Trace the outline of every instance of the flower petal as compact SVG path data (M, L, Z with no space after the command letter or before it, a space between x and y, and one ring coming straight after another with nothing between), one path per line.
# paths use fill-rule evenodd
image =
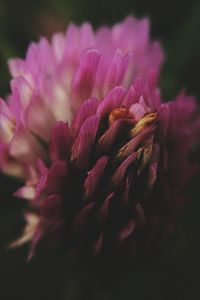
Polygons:
M128 109L129 109L130 106L138 100L137 98L137 94L135 90L134 85L132 84L126 93L122 103L122 107L123 106Z
M84 225L85 225L90 214L92 209L94 208L95 204L96 203L92 202L84 206L75 218L74 221L74 227L75 231L79 231L79 230L83 229Z
M96 72L100 56L98 50L94 49L89 49L84 55L76 72L74 76L72 86L73 92L77 103L78 104L74 103L75 108L79 103L81 99L82 101L86 99L91 95L93 88L95 80Z
M6 102L7 101L4 101L1 97L0 99L0 113L4 113L9 119L14 121L14 118L12 112L10 108Z
M135 222L134 220L130 220L119 233L117 238L118 238L119 241L122 241L126 239L134 232L135 228Z
M26 199L31 200L33 200L35 197L35 188L32 186L26 186L19 188L14 194L15 196Z
M104 200L103 205L99 208L98 215L101 221L105 220L105 218L106 220L108 216L108 212L110 204L114 197L115 193L113 191L112 193L108 195L106 199Z
M117 139L121 136L123 136L123 132L124 132L126 127L134 122L132 120L119 119L115 121L109 128L101 137L98 142L97 151L105 153L107 153L111 150L114 149L114 146Z
M120 159L125 158L135 151L140 144L141 143L146 139L150 137L153 133L154 132L156 127L154 125L147 128L146 128L137 135L121 148L118 152L117 157Z
M100 118L97 114L88 118L83 124L80 131L78 136L75 141L72 147L72 152L71 159L78 168L84 168L87 166L90 154L95 140Z
M154 185L157 177L157 163L151 163L151 165L149 167L147 177L148 175L147 180L147 185L150 190Z
M50 169L49 168L47 179L47 189L49 194L58 194L62 192L66 185L67 169L65 161L58 161L54 162Z
M26 213L24 214L26 222L27 223L25 227L21 237L15 241L10 244L10 247L18 247L32 240L33 237L35 233L37 225L38 225L39 221L39 217L37 214L31 213Z
M110 61L110 66L108 71L104 79L104 94L109 90L115 86L119 85L122 82L125 75L125 73L127 70L129 59L130 58L129 54L123 54L122 50L118 49L117 49L111 62Z
M11 86L12 92L15 98L19 98L20 104L22 105L23 109L26 109L30 102L33 95L33 91L29 83L22 77L17 77L11 81Z
M125 90L123 87L119 86L113 88L105 97L103 101L99 104L97 111L97 114L101 114L103 116L113 110L114 108L122 106L121 105L122 101L125 94Z
M138 121L148 112L146 105L145 105L141 103L142 101L142 100L138 103L136 103L132 104L130 108L129 109L131 113L133 113L135 120ZM141 96L143 100L144 102L144 100L143 96Z
M11 142L12 138L13 138L14 130L15 127L13 122L12 121L7 115L2 112L0 112L0 140L5 143L7 143Z
M71 140L68 123L62 122L60 121L55 124L51 131L50 144L49 153L50 151L50 156L53 162L54 161L59 160L63 160L67 159L68 156L69 158L70 152Z
M129 166L137 159L137 154L138 153L134 152L126 158L121 164L115 172L112 177L111 180L113 186L116 187L123 183L124 179L125 179L125 175Z
M62 204L61 200L61 196L57 195L50 195L41 202L40 211L41 214L43 218L47 219L47 222L54 222L60 218L61 208L61 204Z
M94 99L95 98L91 98L87 100L83 102L83 103L80 107L71 125L71 130L74 137L76 137L78 134L82 125L86 119L95 114L97 109L98 104L98 100Z
M88 172L88 175L84 183L84 196L87 198L91 197L94 193L98 186L100 180L103 174L108 161L108 159L105 155L98 160L97 161L93 168Z
M24 75L26 72L26 65L24 61L24 60L17 58L11 58L13 59L9 59L8 64L9 70L11 74L13 77L14 78L18 77L19 76L24 76Z
M99 235L99 236L94 245L94 254L97 255L99 254L102 248L103 244L104 235L102 231Z

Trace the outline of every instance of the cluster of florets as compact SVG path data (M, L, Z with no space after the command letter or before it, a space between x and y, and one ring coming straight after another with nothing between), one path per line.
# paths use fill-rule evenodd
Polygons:
M1 167L4 172L25 178L25 185L16 192L17 196L30 200L30 212L25 214L27 224L22 237L12 244L19 245L27 241L31 243L30 258L33 254L37 243L44 239L54 244L61 244L68 254L88 256L93 255L111 255L132 257L137 253L156 245L170 234L173 229L177 215L185 202L183 191L188 181L197 169L197 165L190 162L188 157L191 145L195 142L200 123L195 100L181 93L173 102L161 102L157 81L163 56L158 43L149 41L147 20L137 21L131 17L112 28L102 28L95 34L87 23L79 29L73 25L68 28L66 36L55 34L51 45L43 38L39 44L33 44L28 51L26 60L14 60L10 62L10 68L14 78L11 83L12 92L7 104L2 100L0 104L1 115L0 146L1 152L0 157Z

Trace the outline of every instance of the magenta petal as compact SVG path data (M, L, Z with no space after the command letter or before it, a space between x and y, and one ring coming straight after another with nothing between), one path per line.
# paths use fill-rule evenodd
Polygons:
M14 60L9 63L14 78L11 83L11 93L5 102L0 100L0 163L2 171L8 174L23 175L26 184L15 193L29 200L29 210L36 212L28 218L23 237L13 244L18 245L31 240L30 258L33 254L35 246L40 239L44 237L44 245L50 241L56 246L60 240L67 255L73 252L83 258L92 254L97 255L102 251L102 259L107 258L114 253L114 259L120 260L120 256L133 258L136 248L143 255L151 246L149 242L153 241L153 251L165 237L167 231L174 226L176 216L181 209L186 198L184 192L191 177L199 165L189 159L189 151L199 134L200 125L199 114L196 103L192 97L187 97L182 93L173 101L167 103L161 102L159 89L157 84L162 56L158 43L152 43L149 37L149 25L147 19L139 20L131 17L111 28L105 27L94 33L90 24L86 23L79 27L71 25L65 34L59 33L54 35L50 43L43 37L39 42L31 44L24 60Z
M82 59L78 68L74 76L73 83L72 82L73 87L73 91L78 101L86 99L91 95L95 80L96 72L100 56L99 52L95 49L91 49L86 52L82 58Z
M61 197L58 195L50 195L42 201L40 208L40 212L42 216L43 217L47 218L47 223L49 219L51 222L56 220L60 217L61 205Z
M0 113L1 113L5 114L8 118L12 120L13 118L12 112L6 102L7 101L4 101L1 97L0 99Z
M42 57L40 49L39 44L32 42L29 47L26 54L26 64L30 73L31 73L32 77L35 78L37 77L37 81L40 77L42 68L41 63Z
M151 158L151 163L158 163L160 156L160 148L159 144L155 143L154 142Z
M66 31L65 42L65 48L64 55L65 59L72 59L72 56L76 54L76 52L80 49L77 49L77 45L79 44L80 36L79 28L72 23L70 23ZM70 44L70 48L69 46Z
M123 183L124 179L125 179L125 175L128 168L136 159L137 158L137 154L138 153L134 152L126 158L118 168L115 172L113 176L112 177L112 183L115 187Z
M67 171L66 163L63 161L56 161L51 167L49 170L47 178L47 189L49 194L58 194L62 192L65 187L67 182L66 183Z
M156 127L153 125L145 129L131 140L120 149L119 154L118 154L120 158L123 158L129 156L132 152L136 150L136 149L140 144L142 141L151 136L151 135L155 130Z
M52 48L47 38L41 37L38 45L39 47L38 51L36 51L40 54L38 60L39 58L40 64L40 69L41 68L47 72L51 75L54 70L54 68L53 67L55 62L54 58ZM38 70L40 71L42 69ZM48 64L48 68L47 66Z
M48 172L46 171L39 179L37 183L35 194L35 197L38 202L42 196L44 191L45 191L46 187L47 181Z
M71 125L72 134L75 138L77 136L79 132L81 127L85 120L96 113L97 107L99 102L98 101L98 100L90 98L90 99L87 100L83 102L83 103L80 107Z
M20 103L24 109L26 109L30 102L33 94L33 90L28 82L22 77L17 77L11 81L11 86L12 92L15 97L19 99Z
M134 88L137 96L139 97L144 93L146 85L146 82L143 77L137 77L134 82Z
M126 179L125 184L124 191L122 199L122 204L123 206L127 206L129 204L130 196L130 189L132 184L133 176L129 175L131 176L127 176Z
M127 69L130 56L127 54L124 55L120 49L117 49L111 62L111 64L106 77L105 78L106 91L118 85L122 82L125 75L125 73Z
M134 117L136 121L139 121L147 112L146 108L141 104L139 103L133 103L135 104L131 105L130 109L129 109L132 114L133 112Z
M114 197L115 193L111 193L111 195L110 193L104 201L103 204L100 208L98 212L99 217L101 221L106 219L108 216L108 212L110 204Z
M104 172L106 166L108 161L108 158L104 156L99 159L94 166L88 173L88 175L84 183L84 194L86 198L91 197L94 193Z
M157 163L151 163L151 165L149 167L147 177L147 182L148 188L152 189L151 188L153 187L156 180L157 174Z
M63 122L59 121L61 122L57 122L52 129L51 134L50 142L50 146L49 150L52 161L60 160L64 160L68 158L66 157L69 157L71 143L71 139L69 129L68 123Z
M54 59L51 47L47 39L45 38L41 38L38 44L34 43L31 44L28 49L26 57L27 63L30 70L34 77L37 78L36 80L41 78L42 74L44 74L44 72L48 72L48 75L51 75L52 70L52 66L54 62Z
M147 45L148 40L149 28L149 20L146 18L139 20L131 16L129 16L124 20L123 24L116 24L113 28L112 32L116 42L119 48L122 44L123 45L123 49L133 49L133 52L137 54L144 53L144 51ZM128 38L129 36L133 37L134 35L134 39ZM137 42L135 44L134 41L135 38Z
M119 134L123 134L123 130L125 125L133 123L133 121L131 120L117 119L102 136L99 140L98 143L98 150L100 151L107 152L113 148L115 140L121 135Z
M137 102L139 102L140 98L143 94L145 91L145 82L142 77L137 77L134 82L130 87L127 92L122 103L122 105L126 107L127 109L133 104Z
M94 245L94 254L97 255L100 253L101 249L102 249L104 236L103 232L101 232L97 240Z
M97 115L89 117L82 126L78 136L75 141L72 147L72 152L71 159L79 169L79 167L85 168L87 165L90 154L91 151L95 140L97 131L98 129L100 117Z
M45 164L43 160L39 159L38 158L37 165L38 172L40 176L44 175L47 171L48 170L46 165Z
M181 110L181 114L176 112L182 119L183 120L187 119L188 120L189 120L191 115L195 112L197 103L195 98L194 97L185 95L184 91L183 93L182 91L177 97L175 100L174 105L176 105L177 109L179 109L180 112Z
M125 224L127 225L119 232L118 237L119 241L122 241L126 239L134 232L135 226L135 222L136 221L132 220L127 223L129 224Z
M5 143L10 143L13 137L14 131L14 125L11 119L4 113L0 112L0 140Z
M87 49L89 45L89 47L94 47L95 39L95 37L93 29L90 23L86 22L85 23L84 22L80 28L80 45L83 49Z
M138 100L136 91L135 90L134 85L131 85L127 92L126 93L122 103L122 107L123 106L128 109L129 109L130 106Z
M43 231L40 226L40 222L36 227L35 232L32 239L29 253L27 260L28 261L30 261L33 257L35 253L35 249L37 245L37 244L41 239L44 233L43 232Z
M103 116L108 113L115 108L120 107L124 96L125 94L125 90L123 87L119 86L118 86L114 88L105 96L105 97L103 101L99 104L97 111L97 113L103 115Z
M77 231L81 230L85 224L87 220L92 209L94 208L95 204L96 203L92 202L84 206L77 216L75 217L74 222L74 229Z
M161 104L160 108L159 109L158 115L159 115L160 124L159 129L161 133L161 137L162 139L166 137L168 131L170 126L170 112L171 114L170 107L170 103L165 103L167 104Z

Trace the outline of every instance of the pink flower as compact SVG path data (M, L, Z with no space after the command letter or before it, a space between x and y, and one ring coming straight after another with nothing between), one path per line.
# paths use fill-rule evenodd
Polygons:
M80 28L70 25L65 36L61 34L54 34L51 44L44 38L37 44L32 44L28 50L25 60L17 59L11 60L9 64L11 73L14 78L11 82L11 93L6 102L0 100L0 164L3 171L12 175L24 177L26 184L16 192L16 196L29 200L29 212L24 214L27 224L21 237L12 244L13 247L30 241L29 259L33 255L36 247L42 239L54 245L61 245L68 255L88 256L131 257L156 248L173 230L176 218L185 203L184 192L191 177L198 169L197 165L189 160L189 155L200 128L200 118L195 100L181 93L173 102L161 102L157 82L163 55L158 43L149 41L148 23L146 19L139 21L130 17L123 22L111 28L101 28L94 34L89 24L84 24Z
M197 169L197 165L189 161L188 157L191 146L195 140L197 131L200 127L199 116L194 98L181 94L173 101L161 104L157 90L152 90L147 82L139 78L128 88L117 86L110 90L101 102L95 98L90 98L82 103L71 123L61 121L55 124L52 129L49 144L49 154L50 160L46 167L40 162L38 166L39 177L34 184L26 186L19 191L20 195L26 197L23 193L32 187L34 191L31 204L37 217L35 224L35 230L28 224L25 230L25 239L29 238L31 245L29 259L33 254L37 243L44 238L51 244L60 244L69 255L90 256L100 255L115 258L129 258L156 248L160 242L170 234L174 227L176 218L182 208L185 201L184 190L189 180ZM23 237L14 244L21 244Z
M55 121L71 121L80 104L90 96L100 100L114 87L118 85L128 88L137 76L142 76L148 80L151 86L155 87L163 57L159 44L149 40L149 25L147 19L138 20L130 16L125 21L110 28L102 27L95 34L89 23L85 23L79 28L74 25L68 27L66 34L54 34L50 43L43 37L39 43L31 43L24 60L18 58L10 60L9 67L13 78L11 82L11 93L6 103L1 99L0 106L0 166L3 171L12 175L30 177L30 163L34 169L39 157L45 159L47 155L45 145L49 140L50 131Z

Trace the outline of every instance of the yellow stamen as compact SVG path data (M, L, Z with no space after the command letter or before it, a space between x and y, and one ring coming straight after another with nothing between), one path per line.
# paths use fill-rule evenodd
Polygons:
M157 117L157 112L153 112L155 113L150 113L146 115L138 121L131 131L131 137L134 137L139 134L142 130L151 125L154 123Z

